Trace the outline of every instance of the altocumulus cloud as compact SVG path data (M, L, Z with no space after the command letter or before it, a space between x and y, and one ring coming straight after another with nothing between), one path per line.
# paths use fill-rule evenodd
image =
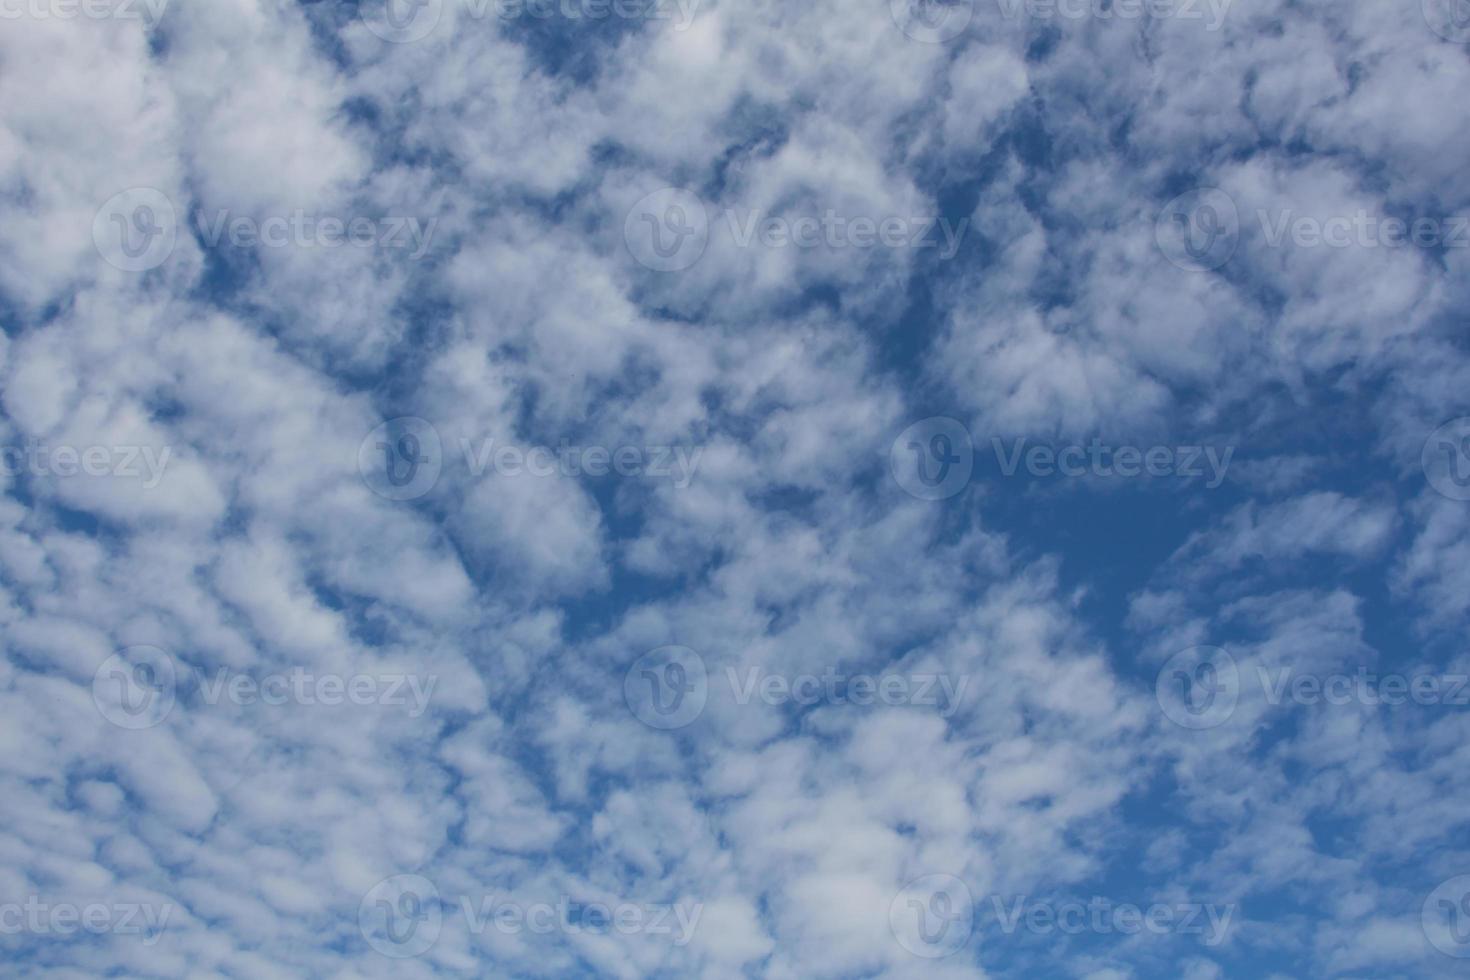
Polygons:
M1009 977L1460 976L1470 952L1470 717L1456 693L1470 674L1470 248L1468 15L1463 3L921 0L863 3L403 0L0 0L0 951L23 976Z

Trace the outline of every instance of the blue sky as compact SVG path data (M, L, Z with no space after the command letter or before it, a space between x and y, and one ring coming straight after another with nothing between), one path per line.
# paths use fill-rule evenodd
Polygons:
M1468 8L1457 0L887 0L785 4L763 0L0 0L0 974L44 977L1184 978L1453 978L1470 956L1470 454Z

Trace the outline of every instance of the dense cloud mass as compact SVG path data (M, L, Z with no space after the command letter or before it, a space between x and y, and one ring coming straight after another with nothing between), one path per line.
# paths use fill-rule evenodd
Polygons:
M1470 116L1470 8L1455 0L0 0L0 974L43 977L1185 978L1459 977L1470 959Z

